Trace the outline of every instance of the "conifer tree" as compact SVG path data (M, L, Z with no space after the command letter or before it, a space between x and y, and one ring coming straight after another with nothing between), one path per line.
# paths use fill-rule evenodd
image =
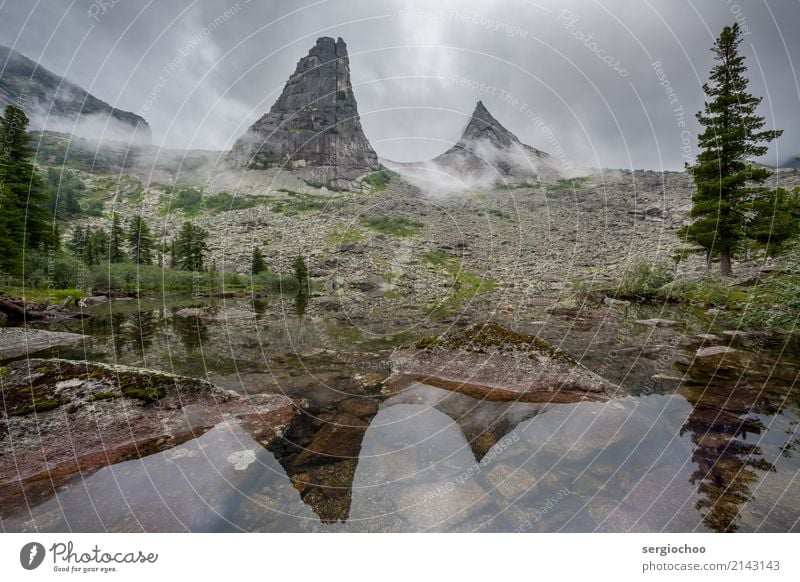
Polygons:
M8 105L0 119L0 200L0 269L10 273L19 272L24 251L45 248L58 249L58 239L54 226L48 216L49 197L44 184L35 171L32 160L34 152L30 146L30 135L26 132L29 121L24 112L16 106Z
M186 221L182 226L175 242L175 254L179 268L186 270L197 271L203 271L205 256L208 250L207 242L208 234L202 227L194 225L190 221Z
M109 237L109 243L108 258L110 262L115 263L123 262L127 259L123 249L123 242L125 238L125 233L122 225L120 216L114 212Z
M262 253L259 247L254 247L252 252L251 265L251 274L254 275L267 271L267 265L265 261Z
M134 216L128 229L127 241L129 250L129 255L132 262L139 264L152 264L154 243L149 228L140 215Z
M705 249L709 263L714 256L719 255L721 273L725 276L732 276L732 254L739 241L747 236L747 230L753 220L753 202L758 199L775 195L760 185L773 173L763 166L754 166L749 160L767 153L767 143L782 134L777 130L762 130L766 121L755 112L762 99L749 94L744 58L738 51L742 36L738 24L724 28L712 49L717 63L712 69L709 82L703 86L706 97L705 109L696 116L704 129L697 138L700 152L694 165L688 168L697 186L690 215L695 221L678 232Z

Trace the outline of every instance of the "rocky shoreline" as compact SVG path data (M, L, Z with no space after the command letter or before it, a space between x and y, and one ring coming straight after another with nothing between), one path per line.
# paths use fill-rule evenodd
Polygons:
M29 486L52 491L66 479L78 473L89 474L104 466L166 450L201 435L224 422L241 424L262 446L269 446L291 422L298 409L290 398L276 394L247 397L218 388L206 381L154 371L123 366L55 359L29 359L11 363L2 369L2 389L6 411L0 422L0 500L6 505Z

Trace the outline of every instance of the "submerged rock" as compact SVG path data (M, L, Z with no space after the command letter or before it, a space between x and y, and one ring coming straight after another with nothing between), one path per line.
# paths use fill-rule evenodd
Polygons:
M672 327L679 326L681 322L665 319L654 318L648 319L636 320L636 323L649 326L656 327Z
M703 358L721 355L738 352L739 351L728 346L710 346L704 348L698 349L696 353L696 357Z
M620 388L587 369L568 354L558 350L536 336L520 334L495 322L470 326L464 330L420 341L410 348L395 351L391 358L394 372L385 385L388 391L400 390L418 382L492 401L555 402L568 402L605 400L618 393Z
M19 327L11 327L7 328L0 328L0 358L4 359L16 357L58 346L67 345L91 339L90 337L82 334L66 333Z
M231 308L219 310L213 310L206 308L190 308L186 307L176 311L174 315L184 318L193 318L195 317L208 322L219 322L232 321L246 319L252 319L256 317L256 313L252 311Z
M245 397L221 389L206 381L144 369L56 359L30 359L11 363L3 372L1 379L5 413L0 420L0 502L10 496L18 496L23 481L45 480L51 491L59 481L76 473L93 472L101 467L173 447L200 435L226 420L236 420L262 445L269 446L291 421L295 413L292 401L283 395L261 395Z

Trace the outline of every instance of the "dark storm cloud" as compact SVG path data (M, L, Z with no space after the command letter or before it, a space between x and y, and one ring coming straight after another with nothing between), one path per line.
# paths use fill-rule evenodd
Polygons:
M460 1L327 0L296 2L201 0L194 2L148 2L144 0L86 0L69 3L5 2L0 9L0 40L120 108L144 114L152 126L154 142L172 147L225 148L271 105L298 61L320 35L344 37L350 50L352 77L365 131L380 155L401 161L431 158L456 141L477 99L483 100L494 116L527 143L547 151L571 165L678 169L695 154L697 128L693 114L703 106L701 87L713 62L709 48L723 26L738 20L745 31L742 49L747 59L754 93L765 96L761 111L773 125L786 130L766 161L782 160L800 152L800 93L794 66L800 64L800 40L793 29L800 16L799 2L634 0L553 2L548 0Z

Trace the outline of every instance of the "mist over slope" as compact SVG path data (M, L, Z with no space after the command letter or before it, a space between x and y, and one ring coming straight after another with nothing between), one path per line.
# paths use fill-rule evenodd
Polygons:
M449 149L432 160L414 163L399 163L386 160L386 165L423 190L431 192L454 192L498 186L514 186L539 183L553 183L568 176L556 160L546 153L523 143L491 115L482 102L478 101L469 121L457 143Z
M121 141L137 143L149 143L151 138L150 127L145 119L134 113L117 109L91 94L76 84L50 71L13 49L0 45L0 109L10 104L22 108L31 120L31 128L68 133L82 137L110 141Z

